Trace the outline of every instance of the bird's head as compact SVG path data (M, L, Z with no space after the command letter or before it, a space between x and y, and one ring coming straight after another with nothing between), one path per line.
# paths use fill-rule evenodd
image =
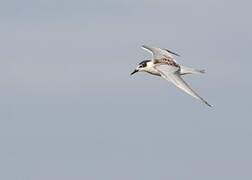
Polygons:
M149 60L145 60L141 62L140 62L136 68L131 74L132 75L136 73L137 72L141 71L145 71L147 67L147 63L151 61Z

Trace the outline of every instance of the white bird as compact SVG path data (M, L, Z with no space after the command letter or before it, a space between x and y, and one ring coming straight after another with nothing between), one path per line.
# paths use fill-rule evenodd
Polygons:
M130 74L132 75L137 72L140 71L144 71L150 73L150 74L160 76L164 78L188 94L197 99L201 101L207 105L211 107L212 106L208 103L194 91L191 88L182 78L181 75L190 74L204 73L206 71L202 70L199 70L179 65L175 60L171 54L173 54L177 56L179 56L178 54L168 50L154 47L151 47L143 45L142 47L143 49L148 51L148 52L152 53L152 60L145 60L139 63L138 67Z

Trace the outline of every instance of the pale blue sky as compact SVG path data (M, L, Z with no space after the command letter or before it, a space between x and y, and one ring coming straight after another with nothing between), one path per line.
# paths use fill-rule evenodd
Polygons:
M252 147L251 96L252 86L251 75L252 57L251 53L252 41L251 1L211 1L189 0L167 1L163 0L151 1L117 0L90 1L28 0L20 1L0 1L0 50L0 143L0 179L13 180L45 180L66 180L70 179L105 180L137 180L141 179L148 180L154 179L195 180L234 180L239 179L248 180L252 179ZM139 48L143 44L167 48L179 53L182 57L176 58L179 63L197 68L205 68L207 73L203 75L189 75L184 79L215 108L210 108L177 89L163 79L144 73L129 75L140 61L150 58L150 54Z

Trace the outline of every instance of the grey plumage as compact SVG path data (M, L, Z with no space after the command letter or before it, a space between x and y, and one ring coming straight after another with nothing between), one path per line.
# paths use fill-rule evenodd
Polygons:
M181 75L198 73L202 73L206 72L203 70L199 70L183 66L180 66L172 56L171 54L173 54L179 56L178 54L170 51L166 49L164 49L143 45L142 47L143 49L148 51L148 52L152 53L152 60L148 60L142 61L131 75L139 71L144 71L154 75L162 76L164 78L175 85L177 87L193 97L201 101L207 105L211 107L212 106L194 91L192 89L182 78Z

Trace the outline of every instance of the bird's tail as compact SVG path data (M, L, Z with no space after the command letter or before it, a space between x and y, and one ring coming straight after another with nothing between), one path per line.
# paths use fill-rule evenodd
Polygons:
M190 74L194 74L205 73L205 70L203 69L194 69L189 67L181 66L180 67L180 75Z

